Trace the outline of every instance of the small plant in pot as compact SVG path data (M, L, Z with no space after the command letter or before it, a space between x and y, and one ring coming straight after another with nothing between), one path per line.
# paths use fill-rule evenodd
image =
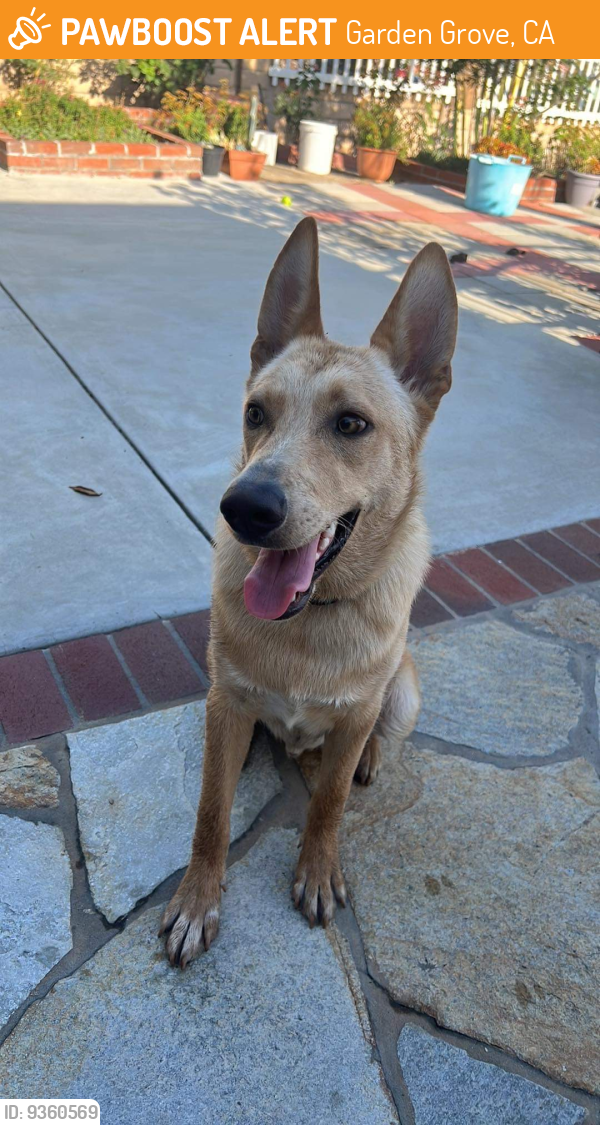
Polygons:
M224 136L222 131L229 107L224 96L216 96L208 87L201 91L190 87L186 90L166 94L161 102L162 111L156 121L158 127L166 129L186 141L203 146L203 174L207 176L216 175L220 172L224 154Z
M566 175L566 203L576 207L584 207L593 204L600 190L600 125L583 127L572 124L565 124L558 127L552 139L552 147L557 175Z
M275 97L273 105L275 113L285 119L285 138L287 143L291 145L297 145L299 141L301 121L312 120L315 116L315 104L318 98L320 80L313 68L306 66L298 70L297 74L291 79L289 85L280 90Z
M251 117L250 106L246 99L228 103L228 111L224 123L223 130L228 151L228 171L232 179L243 181L254 181L259 179L266 160L266 153L252 151L250 147Z
M392 174L397 159L405 159L408 154L406 141L396 102L393 98L381 99L368 97L361 100L358 104L353 117L353 129L357 151L358 175L376 182L386 182Z
M221 172L226 148L226 138L222 132L214 131L209 131L206 142L204 143L202 169L204 176L216 176Z
M543 143L538 133L538 123L536 118L526 112L516 109L508 109L495 125L493 132L483 137L475 144L473 151L503 158L514 156L523 157L526 163L531 166L534 172L541 172L545 157Z
M511 108L495 124L493 132L481 138L475 145L469 159L465 197L465 205L468 209L483 213L508 217L514 213L519 205L532 172L540 170L544 160L544 148L537 131L538 123L534 116L523 111Z

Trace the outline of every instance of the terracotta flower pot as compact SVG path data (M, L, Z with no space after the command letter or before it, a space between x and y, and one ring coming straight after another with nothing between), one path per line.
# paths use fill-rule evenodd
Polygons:
M377 182L385 182L391 177L396 161L396 152L389 150L378 150L373 148L357 146L357 170L359 176Z
M242 181L255 181L259 179L266 160L266 153L231 149L229 152L228 168L230 177L235 180Z

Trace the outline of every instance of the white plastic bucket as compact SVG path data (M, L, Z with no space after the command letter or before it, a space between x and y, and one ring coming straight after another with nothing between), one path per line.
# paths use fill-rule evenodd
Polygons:
M300 132L298 168L302 171L320 175L328 175L331 171L337 127L327 123L308 120L300 122Z
M266 159L265 164L268 166L275 166L277 157L278 137L276 133L263 130L256 130L253 137L252 143L252 147L254 151L266 153Z

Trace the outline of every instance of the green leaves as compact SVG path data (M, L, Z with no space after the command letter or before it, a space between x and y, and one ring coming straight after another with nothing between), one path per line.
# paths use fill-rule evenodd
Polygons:
M132 60L119 60L117 70L120 75L127 77L140 91L151 95L155 105L167 93L194 87L201 87L214 69L216 60L204 59L136 59ZM222 60L230 66L229 60Z
M556 175L563 175L569 169L590 174L600 174L600 126L596 125L581 126L574 123L564 123L557 128L551 141L551 149Z
M407 142L401 119L394 100L378 100L374 98L365 98L358 104L353 120L353 126L356 142L359 146L370 147L375 149L395 151L400 159L405 159L407 155Z
M289 143L297 143L299 136L299 128L301 120L314 119L320 84L320 80L315 70L308 65L298 70L297 75L290 80L290 84L279 91L274 100L274 111L284 117L286 121L286 136Z
M81 98L57 93L46 86L33 84L22 89L7 99L0 107L0 130L4 130L17 139L44 140L104 141L141 141L150 140L121 108L109 106L92 106Z

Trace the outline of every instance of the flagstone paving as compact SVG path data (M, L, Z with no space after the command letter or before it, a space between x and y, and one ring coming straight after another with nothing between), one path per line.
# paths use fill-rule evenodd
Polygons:
M596 644L600 635L600 604L592 598L581 593L570 593L560 598L540 601L530 608L513 610L513 617L528 626L581 644Z
M205 703L199 702L72 734L68 738L73 786L77 804L80 835L94 901L110 922L128 913L136 903L173 872L184 865L189 857L200 790L203 750ZM264 740L255 748L238 786L231 819L231 840L235 840L250 826L269 799L277 793L281 785Z
M71 948L70 910L71 870L61 829L45 824L34 824L0 815L0 979L0 1024L4 1023L35 986Z
M440 1107L443 1107L443 1125L468 1125L477 1121L483 1125L492 1122L496 1125L527 1125L539 1121L547 1125L575 1125L584 1121L585 1113L583 1109L517 1075L506 1073L499 1068L472 1058L463 1050L431 1036L419 1029L408 1025L403 1030L398 1041L398 1055L414 1108L416 1125L441 1125Z
M43 807L55 807L58 803L58 792L60 781L58 772L34 744L8 749L0 752L0 805L6 805L14 808Z
M337 940L319 929L309 933L289 900L289 872L297 852L298 839L294 831L271 831L231 870L222 939L184 975L169 968L156 937L160 913L154 908L134 921L73 977L58 983L48 997L28 1012L0 1055L0 1090L9 1097L39 1097L59 1089L64 1097L93 1097L99 1101L103 1120L113 1125L131 1125L136 1120L291 1125L347 1125L351 1121L388 1125L397 1120L392 1101L386 1093L365 1025L352 994L357 981L347 979Z
M518 632L505 622L487 619L461 631L427 634L415 639L415 654L422 682L423 704L419 722L420 730L452 742L465 744L498 755L543 756L564 749L581 713L583 696L572 666L571 652L563 645L542 646L535 638Z
M505 769L407 745L402 753L392 752L383 763L385 792L353 793L342 830L342 859L367 957L397 1002L432 1015L439 1024L503 1048L565 1083L600 1093L598 980L600 976L600 874L598 864L600 833L600 782L591 765L582 759L540 767Z
M409 744L384 747L384 771L373 788L353 787L341 832L341 853L351 900L330 931L310 930L290 904L289 889L309 795L297 767L259 731L240 783L232 825L232 850L219 939L183 974L169 968L157 930L162 905L172 894L189 849L201 769L204 702L200 700L2 752L14 802L0 813L0 906L0 1019L8 1020L0 1053L0 1096L96 1097L109 1125L129 1125L152 1116L161 1125L207 1121L252 1125L312 1122L373 1125L597 1125L600 1118L600 796L596 664L600 648L600 584L413 632L411 643L424 681L424 711ZM315 751L301 761L309 789L315 783L320 757ZM14 771L39 770L42 784L14 786ZM75 861L72 926L68 915L72 882L68 853ZM52 771L58 761L62 777L58 807ZM451 716L448 728L434 727L431 716Z

